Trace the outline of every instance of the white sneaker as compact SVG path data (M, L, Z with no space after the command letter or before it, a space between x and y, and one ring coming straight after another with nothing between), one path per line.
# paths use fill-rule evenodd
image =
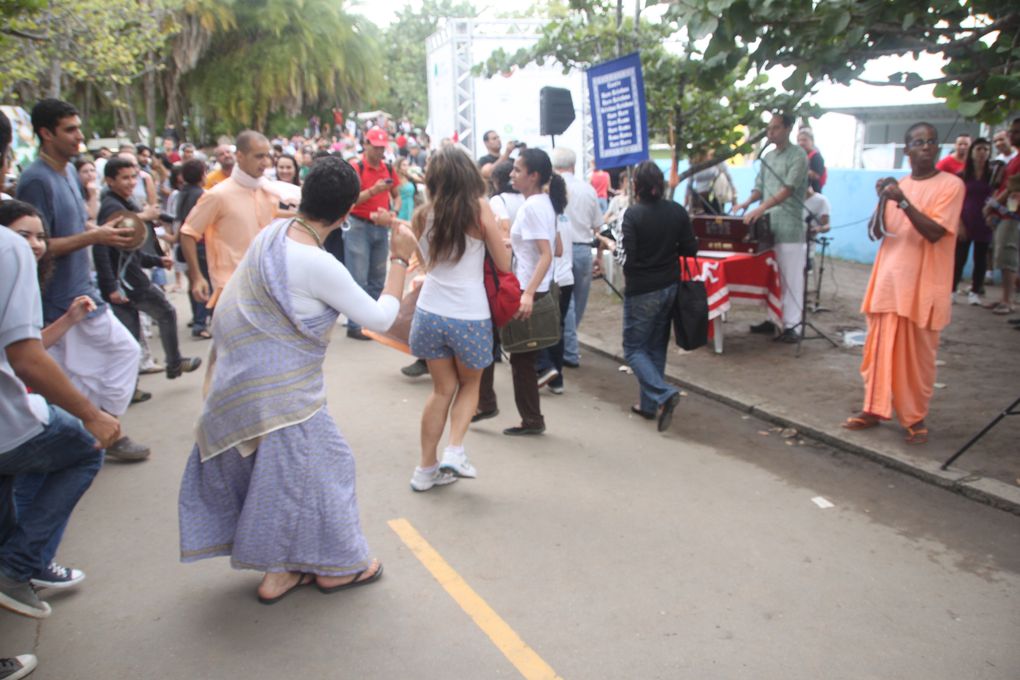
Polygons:
M440 464L440 470L447 470L453 472L457 477L477 478L477 472L474 466L468 460L466 453L462 450L458 452L454 452L447 448L443 453L442 460Z
M977 294L973 292L969 292L967 299L969 305L975 306L979 306L982 304L981 299Z
M24 654L13 658L0 658L0 680L19 680L28 676L34 671L37 665L37 658L31 654Z
M453 472L439 468L430 473L422 470L417 466L410 482L412 490L418 492L426 491L435 486L447 485L455 482L459 479Z
M52 560L45 569L30 580L31 585L37 590L45 588L62 589L72 588L85 580L85 573L78 569L65 567ZM0 680L4 680L1 675Z
M558 377L559 373L555 368L551 368L538 376L537 383L539 388L545 387L550 382L557 377Z
M165 367L149 357L139 365L139 374L151 374L165 372Z

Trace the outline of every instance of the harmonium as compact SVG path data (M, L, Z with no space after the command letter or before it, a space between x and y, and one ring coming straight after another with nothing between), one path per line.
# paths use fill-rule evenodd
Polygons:
M742 217L737 216L700 214L691 216L693 230L698 240L700 250L751 253L760 253L773 247L773 242L769 219L767 213L751 224L745 224Z

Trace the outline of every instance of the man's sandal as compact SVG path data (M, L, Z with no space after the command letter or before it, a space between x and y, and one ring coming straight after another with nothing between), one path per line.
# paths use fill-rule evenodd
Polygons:
M907 431L907 436L905 440L907 444L916 445L928 443L928 430L925 426L915 427L908 426L906 429Z
M864 430L876 427L880 424L880 420L876 418L861 415L848 418L842 425L843 428L850 430Z

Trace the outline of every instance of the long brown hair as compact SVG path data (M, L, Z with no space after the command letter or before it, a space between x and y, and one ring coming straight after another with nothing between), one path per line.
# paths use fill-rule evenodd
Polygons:
M429 158L425 179L428 198L428 203L420 209L416 227L419 235L424 227L423 218L432 215L432 227L428 236L429 266L445 260L459 260L465 252L467 231L472 227L479 225L480 219L479 199L485 196L486 186L479 169L474 161L460 147L452 146L440 149Z

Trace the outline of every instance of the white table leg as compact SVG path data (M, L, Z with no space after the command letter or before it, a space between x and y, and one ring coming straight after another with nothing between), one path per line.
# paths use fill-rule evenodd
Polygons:
M723 353L723 316L721 315L714 318L712 322L713 323L714 339L714 349L715 353L719 354Z

